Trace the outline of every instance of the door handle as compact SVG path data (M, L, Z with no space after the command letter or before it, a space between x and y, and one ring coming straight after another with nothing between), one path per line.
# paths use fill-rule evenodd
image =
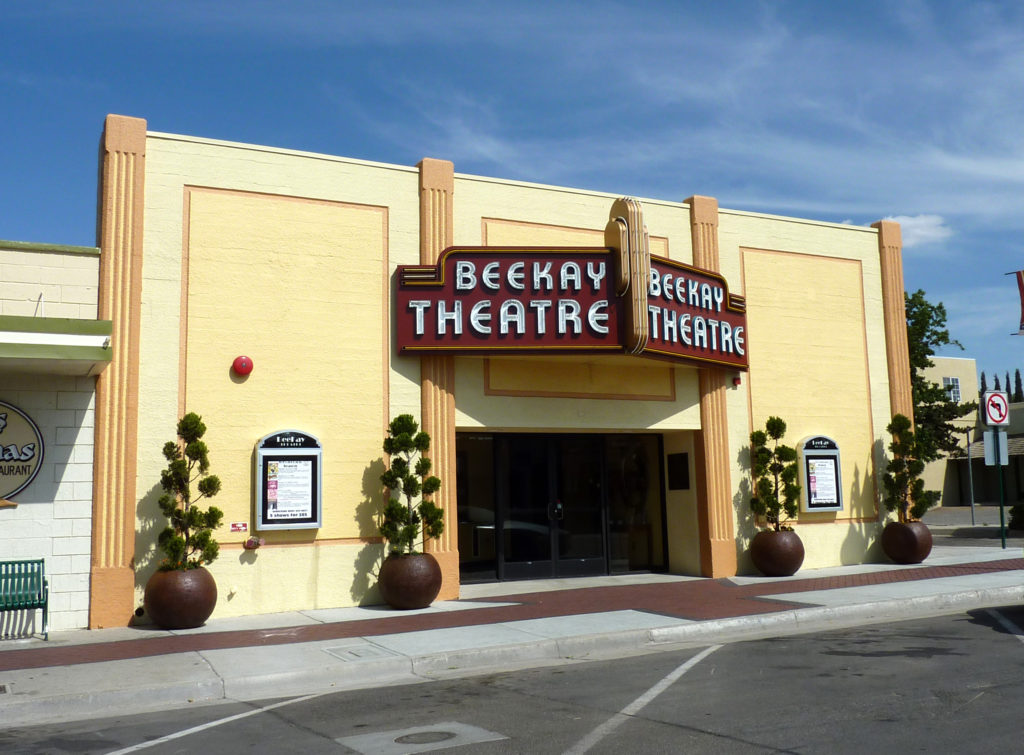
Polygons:
M562 501L556 501L548 505L548 516L550 520L562 521L564 513Z

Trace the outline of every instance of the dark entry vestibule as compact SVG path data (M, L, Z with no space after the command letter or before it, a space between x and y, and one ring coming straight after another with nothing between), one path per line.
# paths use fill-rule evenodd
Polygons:
M458 433L456 438L457 464L458 541L462 582L595 575L664 569L667 562L661 436L650 434L554 434Z

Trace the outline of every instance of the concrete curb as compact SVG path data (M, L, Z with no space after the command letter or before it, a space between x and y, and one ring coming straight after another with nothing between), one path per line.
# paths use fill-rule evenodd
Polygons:
M310 667L307 663L285 671L260 672L258 662L251 665L228 664L231 669L242 668L241 674L218 672L209 652L188 654L202 660L204 679L152 679L121 689L50 694L32 693L22 699L7 695L0 697L0 729L113 715L149 712L169 708L226 701L249 701L426 681L472 673L484 673L530 666L545 666L638 652L658 652L678 647L731 642L936 616L1024 601L1024 584L829 607L815 606L763 614L680 624L676 626L554 638L539 637L533 642L470 648L417 656L392 653L355 662L337 661ZM145 658L132 662L145 668ZM138 668L133 669L133 679L139 680ZM235 649L235 653L265 648ZM373 647L373 638L361 638Z
M735 617L712 622L706 622L649 630L653 644L678 644L717 641L735 641L776 636L783 630L794 633L805 633L877 623L908 620L1020 602L1024 599L1024 585L986 589L974 589L912 598L885 600L834 607L808 607L752 616Z
M421 656L413 659L413 670L421 679L455 675L461 672L480 669L487 669L541 662L556 663L562 660L556 640L538 638L538 641L480 648L471 648Z
M250 702L274 698L312 694L423 681L414 671L415 659L401 656L391 658L355 663L338 662L314 668L302 667L292 671L255 674L224 679L224 699Z
M20 700L16 698L0 702L0 730L16 727L74 721L117 715L137 714L184 707L193 704L215 703L226 700L224 684L221 680L184 680L170 684L143 684L119 690L65 693Z

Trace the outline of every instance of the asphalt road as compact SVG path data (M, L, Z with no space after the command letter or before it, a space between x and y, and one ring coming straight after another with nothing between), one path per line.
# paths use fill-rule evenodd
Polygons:
M231 704L24 729L0 730L0 751L7 754L143 752L157 754L188 752L333 754L350 752L581 753L720 753L1011 752L1021 750L1020 711L1024 709L1024 607L1010 607L846 630L682 650L419 684L246 704Z

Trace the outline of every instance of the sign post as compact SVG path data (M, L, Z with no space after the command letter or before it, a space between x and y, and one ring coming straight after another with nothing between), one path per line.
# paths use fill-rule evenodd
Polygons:
M985 433L986 447L986 465L997 466L999 482L1000 516L1000 525L1002 548L1006 549L1005 509L1005 499L1002 468L1008 461L1004 435L1005 431L1000 428L1010 425L1009 399L1007 393L1002 391L989 391L984 394L981 410L984 424L994 429ZM989 440L991 436L991 456L988 450L990 445Z
M971 510L972 526L975 526L975 504L973 480L972 461L971 452L972 442L971 437L973 432L973 428L968 428L965 432L967 444L967 464L969 484L969 494Z

